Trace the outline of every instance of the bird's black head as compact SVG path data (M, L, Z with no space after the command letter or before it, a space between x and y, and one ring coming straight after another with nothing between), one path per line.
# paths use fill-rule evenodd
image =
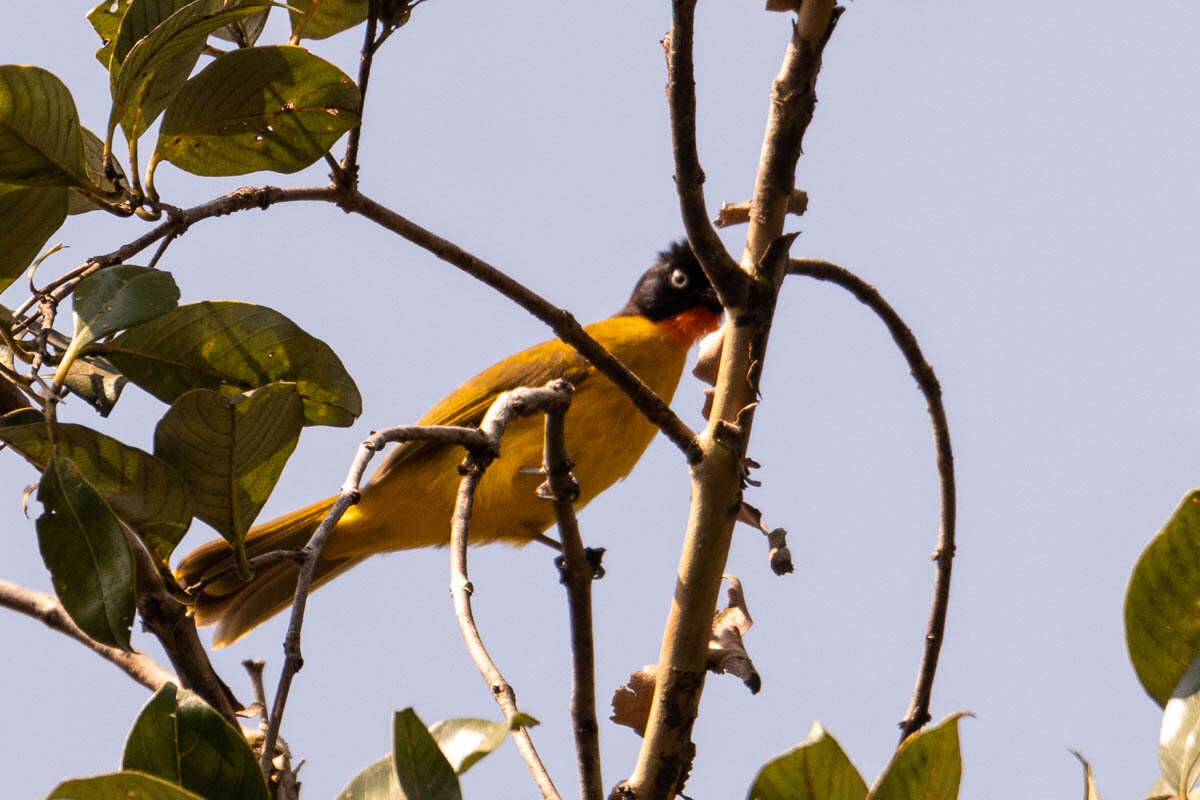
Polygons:
M671 244L667 249L659 253L656 263L640 278L628 302L618 315L625 316L641 315L657 322L694 309L702 309L718 315L723 311L715 293L686 240L681 240Z

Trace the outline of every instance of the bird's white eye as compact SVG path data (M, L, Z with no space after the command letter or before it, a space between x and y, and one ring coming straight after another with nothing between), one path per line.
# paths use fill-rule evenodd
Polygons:
M686 288L689 282L689 276L682 270L676 269L671 272L669 277L669 281L672 286L677 289L681 289Z

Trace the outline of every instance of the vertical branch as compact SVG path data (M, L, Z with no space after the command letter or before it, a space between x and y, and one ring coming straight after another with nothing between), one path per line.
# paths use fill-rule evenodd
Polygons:
M703 188L706 178L699 159L696 135L696 101L693 58L694 42L694 19L697 0L672 0L673 25L664 42L667 51L668 71L667 88L675 170L675 179L682 217L691 247L723 304L727 307L740 305L744 297L745 276L727 252L709 219Z
M368 15L360 57L360 66L358 78L358 87L361 100L359 122L350 131L344 156L333 177L336 184L341 188L347 189L357 184L359 168L358 155L363 123L362 115L365 110L366 95L375 51L379 44L376 37L379 15L380 0L369 0Z
M839 12L830 0L805 0L772 91L772 103L752 204L750 229L741 268L756 279L748 285L743 302L726 310L733 324L727 328L709 425L699 439L703 456L692 468L692 504L679 565L673 602L668 614L658 664L656 689L639 758L630 778L616 788L610 797L665 800L681 792L694 750L690 738L704 684L706 650L737 509L740 505L742 469L777 291L788 266L787 250L793 237L782 237L783 221L792 192L802 136L813 114L814 86L823 51ZM691 45L693 19L688 9L695 3L677 0L671 46ZM673 104L693 81L690 74L671 75ZM676 54L668 59L671 68L691 69L691 59ZM679 186L682 202L687 185ZM676 138L687 131L673 129Z
M568 408L564 405L546 410L544 465L547 481L542 488L554 503L562 547L561 580L566 588L570 621L573 687L570 711L575 742L582 800L600 800L604 797L596 711L592 595L592 583L599 565L592 563L583 545L573 504L578 494L578 486L570 471L572 467L565 441L565 414Z

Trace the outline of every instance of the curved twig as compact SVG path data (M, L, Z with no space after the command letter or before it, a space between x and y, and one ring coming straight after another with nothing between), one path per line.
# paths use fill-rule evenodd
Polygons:
M56 597L50 594L23 587L0 578L0 606L23 614L41 622L50 628L66 635L83 644L119 668L140 684L152 691L156 691L167 682L178 684L180 679L145 654L137 651L128 652L96 642L79 628L71 619Z
M941 502L941 518L937 548L933 556L937 564L933 602L926 634L922 660L909 708L900 724L902 741L930 720L929 705L941 646L943 641L949 596L953 558L955 554L956 497L953 458L948 423L941 395L941 388L933 369L926 360L911 330L897 313L872 286L848 270L829 262L812 259L792 259L789 272L833 283L849 291L881 318L908 363L912 374L927 401L935 436L935 445Z
M358 502L361 483L367 466L375 454L389 443L419 440L434 441L486 449L493 445L478 429L452 426L399 426L372 433L360 446L333 505L301 551L303 555L284 643L285 657L266 729L260 765L265 775L271 775L271 762L293 678L303 665L300 641L305 608L319 558L326 541L348 508Z
M541 388L523 388L502 393L489 409L480 425L480 430L491 441L487 449L469 448L467 457L459 469L462 473L453 516L450 543L451 581L450 585L456 617L468 651L510 724L516 723L519 711L514 692L487 651L474 620L470 599L474 590L467 570L467 543L475 491L488 465L498 450L500 439L510 421L516 417L557 407L564 408L570 402L571 386L561 379L552 381ZM560 800L560 796L535 749L526 727L519 725L512 730L513 739L546 800Z

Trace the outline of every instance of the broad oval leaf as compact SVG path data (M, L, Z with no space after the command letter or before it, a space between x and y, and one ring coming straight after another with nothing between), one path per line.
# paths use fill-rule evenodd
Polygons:
M749 800L865 800L868 786L836 740L824 730L820 723L814 723L807 738L795 748L763 765L755 779L748 795Z
M117 518L98 493L81 476L74 464L63 458L55 458L48 463L39 486L37 497L45 509L36 522L40 553L51 575L55 590L64 608L79 627L97 641L126 650L131 649L129 636L135 609L135 566L128 542Z
M107 70L109 66L117 35L119 31L122 18L129 7L130 0L120 0L114 4L111 0L102 0L87 13L86 17L101 40L102 46L95 54L98 61Z
M323 39L362 23L368 18L369 0L293 0L288 5L293 39Z
M1165 705L1190 664L1200 650L1200 489L1187 495L1163 528L1145 549L1134 567L1126 594L1124 611L1126 643L1133 666L1142 685L1160 706Z
M393 768L393 757L389 753L358 773L337 796L335 800L408 800L401 788Z
M924 729L908 737L899 747L869 795L874 800L956 800L958 793L962 767L957 724L963 714L954 714L935 726Z
M1200 655L1188 667L1164 709L1159 742L1159 759L1163 778L1179 797L1188 796L1200 775Z
M67 217L69 189L65 186L22 186L0 183L0 291L22 275L54 232L58 230Z
M34 186L55 186L78 185L86 182L82 133L76 106L68 89L53 73L36 66L2 65L0 69L0 153L0 182Z
M239 49L223 54L185 84L167 107L150 170L158 160L166 160L193 174L208 176L240 175L261 170L293 173L319 160L342 135L358 123L361 98L357 86L339 68L299 47L285 45Z
M71 348L82 347L118 331L153 319L177 307L180 292L170 272L132 265L116 265L89 275L78 284L73 294L74 314L74 336Z
M92 184L104 192L112 195L116 195L116 187L105 175L103 159L104 142L85 126L82 130L87 174ZM69 191L68 213L73 215L103 209L103 207L92 200L87 193L80 189L73 187ZM112 163L119 175L124 176L124 171L120 164L114 159Z
M394 745L393 756L397 777L407 800L461 800L461 790L454 770L423 723L410 707L394 714Z
M177 689L173 683L166 683L145 705L128 736L123 753L122 769L143 772L180 786L210 800L233 798L240 800L269 800L269 794L253 752L241 734L193 692Z
M240 396L228 396L202 388L182 394L159 423L155 432L155 454L172 466L191 487L193 513L214 527L237 550L241 549L245 534L272 491L286 461L294 449L303 425L303 407L293 384L274 383Z
M46 800L207 800L206 798L156 777L136 772L123 771L119 773L63 781L47 796Z
M241 19L214 32L215 37L234 43L239 47L249 47L254 45L265 27L270 9L269 7L252 16Z
M183 393L196 388L239 392L279 381L294 382L303 401L307 424L349 426L362 411L361 395L339 358L325 343L309 335L284 316L266 307L229 301L214 301L184 305L147 323L129 329L104 346L103 352L128 378L162 401L172 403Z
M107 65L110 71L110 79L114 84L121 66L134 46L177 11L194 0L130 0L128 6L117 15L117 26L111 42L111 60ZM105 20L106 28L111 28L112 20Z
M192 518L189 491L182 478L164 462L148 453L81 425L61 423L55 428L59 452L70 459L81 475L104 499L115 514L140 535L155 558L165 565L175 547L187 531ZM0 416L0 440L18 452L39 469L45 469L53 453L48 438L45 421L40 413L27 409Z
M226 9L223 0L195 0L176 11L133 45L112 77L113 103L107 133L109 142L117 124L121 124L128 140L135 140L151 125L177 90L183 85L195 64L209 34L224 26L261 11L271 0L244 0L236 7ZM114 51L112 64L116 65L119 52ZM129 16L122 23L123 30Z
M456 773L461 775L481 759L497 749L505 740L510 730L510 725L503 721L499 722L475 718L456 718L436 722L429 726L429 732Z

